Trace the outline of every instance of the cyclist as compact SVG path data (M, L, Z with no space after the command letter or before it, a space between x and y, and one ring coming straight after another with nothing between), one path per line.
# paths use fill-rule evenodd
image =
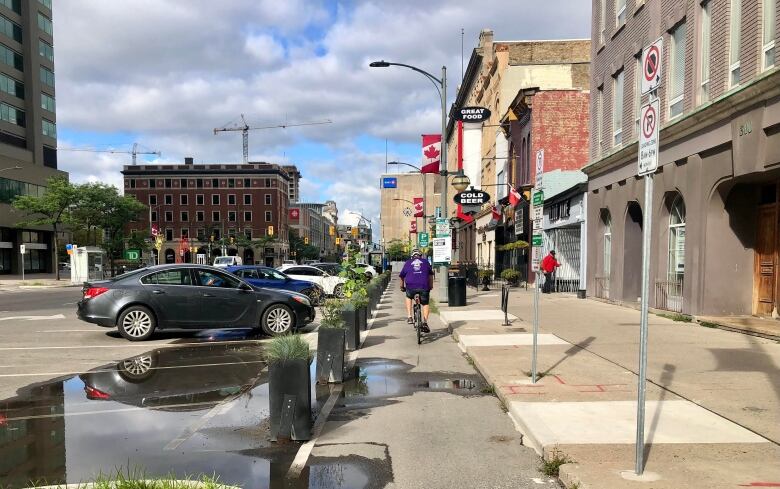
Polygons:
M423 323L420 330L424 333L429 333L430 330L427 323L429 315L429 309L430 291L433 287L433 281L434 273L427 259L423 258L420 250L415 248L412 251L410 259L406 261L400 273L401 285L401 291L406 293L406 308L408 317L407 322L413 324L412 311L412 301L416 294L420 294L420 299L423 311Z

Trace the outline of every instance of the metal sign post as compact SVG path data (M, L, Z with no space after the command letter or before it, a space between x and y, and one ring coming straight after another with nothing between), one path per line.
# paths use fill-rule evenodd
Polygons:
M543 189L544 155L544 150L541 149L536 152L535 181L535 191L532 201L533 206L532 247L532 270L536 275L533 306L533 329L532 366L531 370L532 374L532 383L537 383L537 365L539 318L540 314L540 289L541 277L540 266L543 243L542 233L543 225L543 204L544 200Z
M21 276L23 282L24 280L24 275L25 263L24 256L26 252L26 247L23 243L20 247L21 268ZM60 264L56 264L57 267Z

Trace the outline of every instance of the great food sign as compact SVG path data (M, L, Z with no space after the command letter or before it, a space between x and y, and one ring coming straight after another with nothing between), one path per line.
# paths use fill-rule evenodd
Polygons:
M463 107L456 112L456 120L459 120L465 123L481 123L487 121L490 117L491 113L489 109L482 107L470 106L472 107Z

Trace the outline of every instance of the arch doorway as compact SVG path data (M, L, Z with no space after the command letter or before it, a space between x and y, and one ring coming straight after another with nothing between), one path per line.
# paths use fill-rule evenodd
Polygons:
M243 262L245 265L249 265L254 264L254 251L250 248L246 248L243 253Z
M630 201L627 206L625 215L624 236L622 300L626 302L639 302L641 291L642 236L642 225L643 217L642 210L638 202Z
M175 251L169 248L165 250L164 258L165 256L165 262L166 264L170 264L175 263L176 260Z

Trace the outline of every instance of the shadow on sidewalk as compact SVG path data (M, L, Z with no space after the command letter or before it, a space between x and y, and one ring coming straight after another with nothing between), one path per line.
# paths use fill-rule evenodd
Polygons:
M597 338L593 336L591 336L578 343L574 344L568 349L564 352L565 356L564 356L551 366L541 373L542 376L550 375L551 372L565 361L580 352L587 349Z
M643 460L644 464L642 468L646 468L651 450L654 437L659 422L664 400L665 400L668 391L667 387L671 385L676 369L674 365L666 363L663 368L663 372L657 384L661 388L657 406L654 412L652 421L646 436L643 451L644 455Z

